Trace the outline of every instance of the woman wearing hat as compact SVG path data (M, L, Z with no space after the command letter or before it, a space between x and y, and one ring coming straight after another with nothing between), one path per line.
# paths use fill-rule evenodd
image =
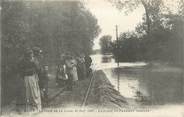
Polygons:
M24 55L24 57L21 61L19 65L19 73L20 75L23 79L24 86L25 90L23 90L24 97L22 105L23 104L24 106L24 111L28 112L33 111L40 111L41 109L41 100L40 91L38 83L38 73L39 69L36 64L33 55L33 51L29 49L27 49Z

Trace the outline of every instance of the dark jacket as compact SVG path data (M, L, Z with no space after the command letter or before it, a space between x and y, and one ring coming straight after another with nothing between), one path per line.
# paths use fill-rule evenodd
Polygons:
M86 77L86 67L85 62L78 60L77 63L77 69L78 79L81 80L85 79Z
M19 74L24 77L25 76L33 75L34 74L38 74L40 70L40 69L35 60L32 61L27 59L22 59L24 60L21 60L18 66Z

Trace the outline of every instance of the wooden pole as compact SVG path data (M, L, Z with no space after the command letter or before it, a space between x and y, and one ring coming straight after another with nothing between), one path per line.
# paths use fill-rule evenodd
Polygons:
M81 106L83 107L81 108L84 108L87 101L88 97L90 93L93 82L93 81L95 77L94 78L94 73L96 73L96 72L95 70L92 74L92 77L91 77L89 85L87 90L85 94L85 97L84 98Z
M119 49L118 42L119 42L118 35L118 26L116 24L116 35L117 47L117 54L120 54L119 53ZM119 69L119 59L118 55L117 56L117 66Z
M1 71L2 73L2 69L0 71L0 115L2 115L2 83L1 80L2 82L2 78L1 75L2 77ZM1 56L1 49L2 51L1 47L2 33L2 25L1 24L2 20L1 19L3 17L0 17L0 66L2 67L1 62L2 61ZM0 16L3 14L1 13L2 11L2 1L0 1Z
M116 24L116 34L117 48L117 88L119 92L120 79L119 72L119 46L118 42L119 44L118 31L118 26Z

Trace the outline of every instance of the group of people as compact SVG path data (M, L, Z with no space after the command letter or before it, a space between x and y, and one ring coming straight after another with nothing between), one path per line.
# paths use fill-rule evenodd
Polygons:
M72 90L74 85L77 82L75 81L83 80L87 78L89 78L89 76L91 72L92 71L90 67L92 62L92 61L91 57L82 53L76 55L68 54L62 54L60 58L60 61L57 68L56 78L57 86L61 87L65 87L68 90Z
M33 112L41 110L44 105L45 107L48 103L48 78L49 80L48 71L48 65L45 65L41 64L42 58L43 58L42 49L36 47L32 49L26 49L25 53L21 59L18 63L18 69L17 67L18 72L19 86L17 92L17 107L18 111L30 112L31 111ZM56 80L57 86L61 87L65 86L67 90L72 90L73 87L76 81L85 79L89 77L92 70L90 68L92 61L91 57L87 55L82 54L78 54L78 56L76 56L69 54L62 54L59 60L58 67L57 65Z
M18 73L19 86L17 92L17 111L22 112L33 112L40 111L45 104L47 103L48 95L48 66L46 65L41 65L40 62L41 58L43 57L42 52L43 51L39 48L36 47L32 49L26 49L22 57L18 63L17 67Z

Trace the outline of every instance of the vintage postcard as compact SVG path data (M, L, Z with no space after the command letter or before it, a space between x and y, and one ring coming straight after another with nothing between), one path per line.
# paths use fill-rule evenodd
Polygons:
M127 117L184 117L184 0L2 0L0 3L0 30L1 56L0 101L1 107L0 109L2 117L47 117L51 116L55 117L93 116L112 117L110 116Z

